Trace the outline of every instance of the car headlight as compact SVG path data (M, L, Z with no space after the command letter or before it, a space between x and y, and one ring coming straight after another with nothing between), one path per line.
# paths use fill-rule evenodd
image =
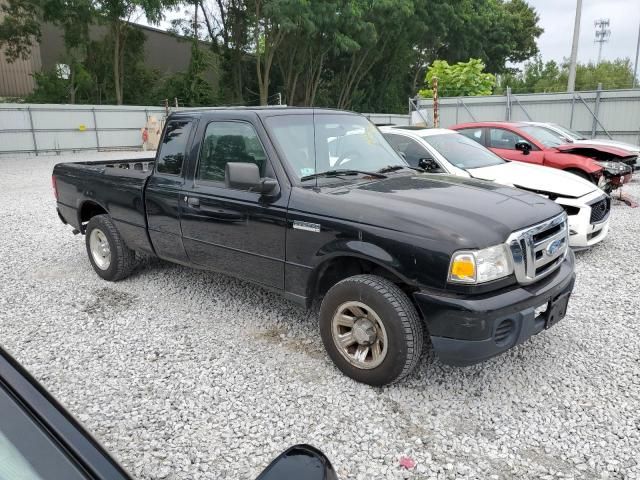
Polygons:
M597 164L606 170L610 173L615 175L620 174L626 173L628 169L628 166L621 162L611 161L596 161Z
M451 260L448 280L452 283L477 284L487 282L508 276L513 272L513 268L506 245L499 245L479 250L468 250L455 252Z

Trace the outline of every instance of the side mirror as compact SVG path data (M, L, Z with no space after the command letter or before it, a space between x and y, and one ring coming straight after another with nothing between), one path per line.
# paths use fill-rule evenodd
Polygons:
M280 455L258 476L256 480L292 480L296 479L313 480L338 480L336 473L329 459L319 450L309 445L302 444L293 446Z
M277 180L269 178L261 178L258 166L252 163L236 162L228 162L225 167L225 184L227 188L252 191L262 194L268 194L273 192L277 186Z
M439 164L432 158L421 158L418 162L418 166L422 169L428 172L437 172L441 170Z
M522 152L524 155L528 155L532 148L531 144L525 141L520 141L515 144L515 149Z

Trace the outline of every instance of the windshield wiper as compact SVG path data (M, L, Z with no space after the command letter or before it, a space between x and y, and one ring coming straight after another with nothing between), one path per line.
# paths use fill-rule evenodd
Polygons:
M388 173L407 168L409 168L408 166L404 165L388 165L378 170L377 173Z
M335 170L330 170L309 175L303 176L300 180L304 182L305 181L321 177L336 177L345 176L364 175L373 177L381 179L388 178L381 173L377 172L370 172L358 170L348 169L337 169Z

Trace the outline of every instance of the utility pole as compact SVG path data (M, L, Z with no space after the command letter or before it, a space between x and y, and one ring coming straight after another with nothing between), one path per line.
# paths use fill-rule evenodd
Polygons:
M595 38L595 43L599 43L599 48L597 61L597 65L599 65L601 61L601 57L603 44L607 42L611 35L611 31L608 27L610 26L610 19L599 19L594 22L594 26L596 27Z
M432 80L433 102L433 124L434 128L439 128L439 106L438 83L438 78L434 76Z
M573 36L572 46L570 60L569 74L567 88L567 92L573 93L575 89L576 69L578 47L580 26L581 20L582 0L577 0L576 12L575 16Z
M635 88L637 80L638 66L639 57L640 51L640 25L639 23L638 36L637 45L636 49L635 62L634 73L632 83L632 88Z

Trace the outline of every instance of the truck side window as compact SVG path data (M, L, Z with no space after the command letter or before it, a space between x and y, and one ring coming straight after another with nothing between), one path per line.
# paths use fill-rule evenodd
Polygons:
M259 168L261 176L273 176L268 168L267 156L259 139L252 125L242 122L213 122L208 124L206 129L198 166L197 178L201 180L224 182L225 178L225 167L228 162L236 162L255 163Z
M172 120L167 125L164 136L161 143L156 163L157 172L166 174L177 175L181 175L188 140L191 127L191 120Z

